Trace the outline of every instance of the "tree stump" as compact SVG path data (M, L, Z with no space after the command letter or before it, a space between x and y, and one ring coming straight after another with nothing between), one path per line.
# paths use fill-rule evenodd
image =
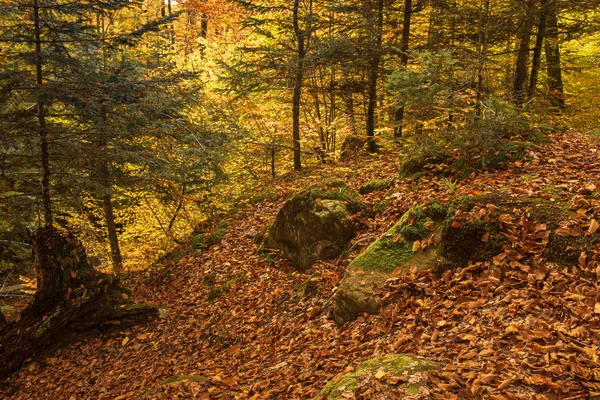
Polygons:
M20 368L25 361L56 341L66 331L77 331L101 326L111 321L124 319L134 321L156 315L157 311L154 307L138 305L131 301L129 291L121 286L118 278L98 272L88 263L85 250L79 241L69 234L62 234L52 227L38 229L33 238L34 260L38 278L38 287L32 302L15 322L0 328L0 378L4 378Z

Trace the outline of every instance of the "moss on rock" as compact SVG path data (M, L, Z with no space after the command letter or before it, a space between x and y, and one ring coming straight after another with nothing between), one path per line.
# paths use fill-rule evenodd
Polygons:
M351 266L361 268L365 270L374 270L390 272L400 265L404 264L414 258L419 252L413 252L413 245L415 241L425 239L433 234L439 227L439 220L438 216L443 213L438 209L436 203L436 207L415 207L404 214L396 224L385 233L383 237L374 242L360 255L351 263ZM430 249L425 252L435 257L433 249ZM432 217L438 219L437 223Z
M384 390L392 390L409 395L418 393L421 386L424 386L424 379L419 379L419 375L423 375L424 372L438 369L442 366L438 363L405 354L395 354L382 357L373 358L358 365L354 371L345 374L339 375L326 384L315 399L322 400L320 399L334 400L350 396L354 397L354 392L359 388L361 384L375 378L376 374L380 371L384 373L386 378L381 383ZM395 381L402 382L400 386L396 386ZM400 378L400 380L390 379L395 377Z
M406 212L394 226L385 233L383 237L374 242L361 254L350 263L338 288L334 313L334 320L341 325L354 319L361 313L376 313L378 309L377 299L373 294L373 288L382 286L394 270L405 275L414 264L419 270L433 269L436 264L439 250L435 244L439 239L439 234L441 227L441 222L438 217L445 214L436 202L435 206L416 207ZM414 247L416 241L427 241L433 234L435 242L423 250Z
M367 194L372 192L384 190L389 188L392 186L392 182L385 180L375 179L370 181L363 184L359 189L359 194Z

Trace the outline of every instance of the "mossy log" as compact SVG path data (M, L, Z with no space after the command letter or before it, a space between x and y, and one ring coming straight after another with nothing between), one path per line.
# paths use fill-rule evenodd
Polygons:
M24 310L18 320L0 329L0 378L4 378L21 367L27 359L39 354L46 348L54 347L61 337L65 337L65 332L83 330L122 320L136 321L156 314L156 308L134 304L130 299L128 291L120 285L118 278L100 273L88 263L85 250L79 241L71 235L64 235L52 228L42 228L35 233L33 247L34 257L38 280L38 288L30 306Z

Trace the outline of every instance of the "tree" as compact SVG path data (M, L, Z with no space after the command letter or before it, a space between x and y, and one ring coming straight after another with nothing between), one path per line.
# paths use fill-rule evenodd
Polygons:
M522 105L525 103L527 94L528 68L530 49L530 42L535 14L535 0L528 0L522 3L523 8L518 37L518 50L515 68L515 72L513 90L513 100L516 105Z
M400 65L406 67L408 64L408 54L410 38L411 19L413 10L412 9L412 0L405 0L404 5L404 14L400 53L401 51ZM405 111L404 104L401 104L396 106L395 117L395 124L394 137L398 138L402 137L403 124Z
M253 28L259 37L251 37L239 48L240 56L235 63L229 66L229 87L243 96L262 89L269 91L283 89L282 84L291 83L292 95L292 139L294 170L300 170L302 165L301 158L302 151L300 140L301 110L302 90L307 67L307 60L314 28L313 0L294 0L290 7L286 2L239 1L248 14L244 24L248 27Z
M114 259L119 264L111 196L111 187L115 173L111 167L120 151L114 148L140 142L139 126L149 127L150 115L177 115L168 110L174 103L153 100L144 101L146 88L140 75L131 70L123 49L138 42L145 33L154 30L170 20L153 21L129 32L113 31L109 38L104 31L96 29L94 16L101 16L126 10L135 4L128 1L64 3L58 0L33 0L28 5L7 2L0 41L9 44L9 49L1 55L5 60L0 76L3 96L0 100L4 107L2 124L8 133L3 141L3 151L25 150L17 157L31 161L39 158L41 189L37 192L27 187L24 195L41 197L44 222L34 235L33 248L38 281L38 288L32 303L23 313L20 321L3 329L0 376L19 367L23 360L54 339L60 331L76 324L97 325L107 320L135 317L155 313L153 308L134 305L116 278L96 272L87 261L84 248L76 238L55 228L55 202L65 200L62 196L84 177L97 178L101 190ZM16 179L7 179L11 191L21 191ZM29 146L34 135L38 137L39 146ZM119 158L120 163L131 164L135 160ZM128 133L117 141L117 133ZM95 185L85 185L92 190Z
M550 96L551 104L561 110L565 108L565 103L563 86L559 38L558 23L557 19L558 11L558 7L557 0L548 0L547 5L547 20L545 46L545 50L547 65L547 73L548 89Z

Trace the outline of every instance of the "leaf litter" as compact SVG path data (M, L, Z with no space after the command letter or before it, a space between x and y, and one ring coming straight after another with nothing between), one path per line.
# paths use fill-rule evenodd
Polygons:
M600 215L597 177L600 170L599 146L574 133L553 136L554 144L535 149L532 159L513 163L504 171L482 171L455 188L456 193L444 192L440 179L427 173L418 181L395 182L392 197L380 191L362 196L368 204L386 200L390 204L376 218L357 217L362 228L352 246L353 256L385 231L409 208L435 198L445 201L459 195L475 195L500 189L517 196L541 197L550 201L568 201L573 213L554 230L531 218L526 205L517 204L511 213L501 214L494 205L476 208L462 218L492 218L510 243L493 259L440 275L414 270L406 276L394 276L378 291L382 302L381 315L363 316L339 329L330 318L335 290L344 269L344 259L318 263L306 274L296 273L286 260L260 257L247 232L270 224L284 200L261 203L236 217L235 225L218 244L203 252L189 252L179 261L165 262L162 269L137 276L129 282L138 301L154 304L164 310L160 318L145 325L86 338L22 369L0 387L0 396L27 399L55 398L76 399L306 399L313 398L328 380L370 358L393 353L411 353L442 363L442 370L428 373L426 388L409 397L382 389L383 374L377 373L347 395L351 398L377 399L414 398L449 399L571 399L600 397L600 292L597 281L600 276L600 248L581 253L577 263L563 269L540 257L551 233L568 238L598 234ZM335 167L323 174L345 178L353 189L372 179L392 179L400 168L395 155L370 160L356 169ZM294 183L280 186L281 194L291 193L319 178L297 175Z

